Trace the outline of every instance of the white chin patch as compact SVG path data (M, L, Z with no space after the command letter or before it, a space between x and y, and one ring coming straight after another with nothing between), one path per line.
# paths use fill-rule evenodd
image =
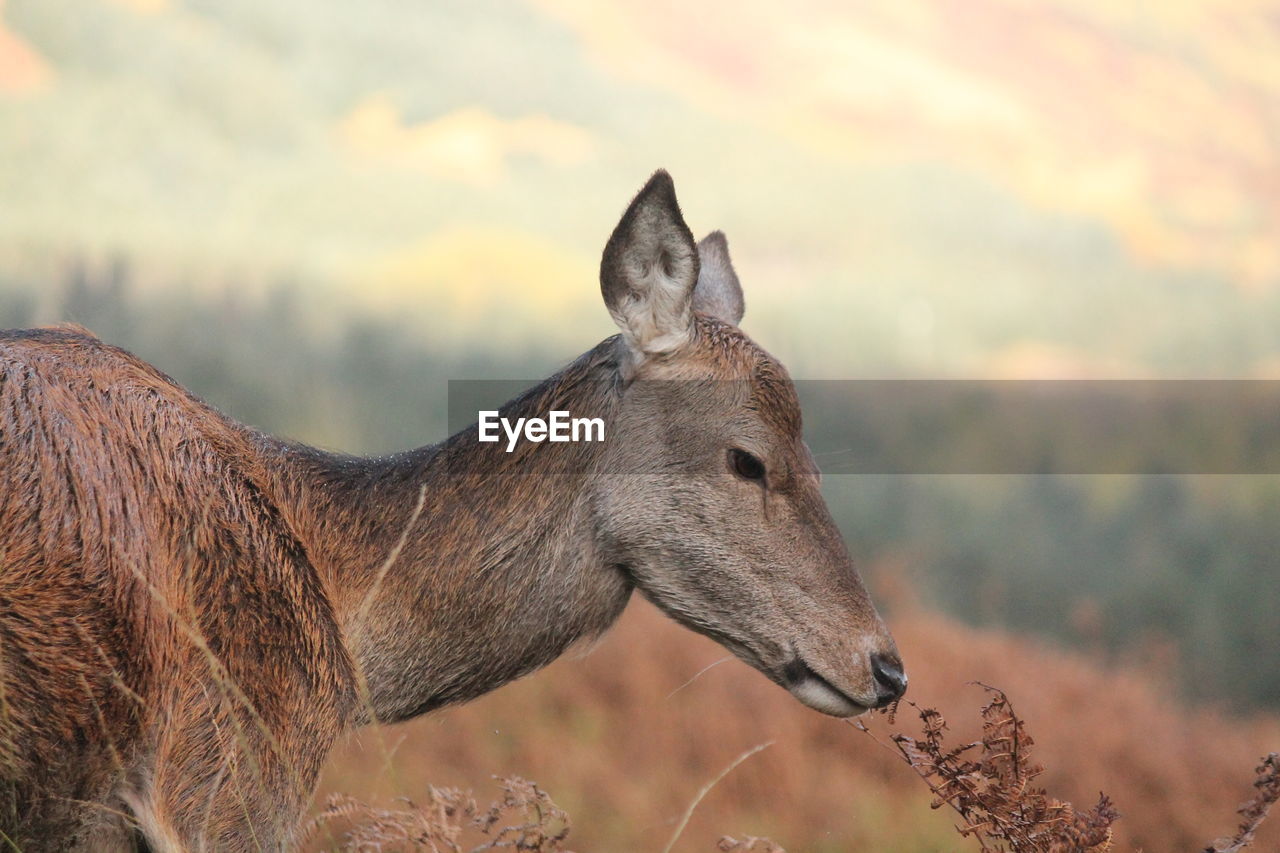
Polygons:
M790 691L800 702L813 709L832 716L845 718L858 716L868 711L867 707L853 702L815 678L806 678L790 687Z

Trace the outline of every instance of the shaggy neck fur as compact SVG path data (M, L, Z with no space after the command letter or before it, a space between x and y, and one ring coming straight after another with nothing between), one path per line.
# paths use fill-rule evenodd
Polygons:
M590 482L605 443L520 443L508 454L503 443L479 443L474 425L440 444L380 459L360 459L278 444L280 503L326 585L351 652L366 682L373 713L380 721L402 720L451 703L469 700L551 662L575 641L601 633L618 618L632 591L626 574L609 563L603 544L595 540ZM566 410L576 417L603 417L607 426L619 401L619 350L617 338L605 341L564 370L502 408L503 418L546 417L550 410Z

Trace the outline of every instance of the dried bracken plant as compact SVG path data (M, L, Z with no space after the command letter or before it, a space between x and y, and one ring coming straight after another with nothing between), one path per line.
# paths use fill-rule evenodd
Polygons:
M1003 691L981 684L991 699L982 711L982 739L952 747L946 742L947 722L937 710L909 704L918 711L923 727L920 738L895 733L891 739L898 753L923 779L935 795L933 807L951 806L964 820L956 830L980 843L982 853L1101 853L1112 849L1112 824L1120 816L1105 794L1091 810L1079 812L1069 803L1052 798L1032 783L1044 769L1031 761L1032 739ZM854 726L887 747L860 721Z
M486 835L491 836L492 840L476 848L476 851L507 849L537 853L557 853L564 851L563 844L570 831L570 821L568 815L554 803L548 795L532 782L514 776L499 780L504 792L503 799L492 804L488 810L475 819L476 826ZM517 814L524 818L523 823L498 826L503 819Z
M1205 849L1204 853L1237 853L1251 844L1258 828L1272 807L1280 798L1280 754L1273 752L1263 758L1256 770L1255 795L1237 810L1242 820L1235 835L1226 840L1221 840Z
M404 807L395 809L377 808L347 795L330 796L325 808L311 821L304 834L304 840L325 836L332 839L334 853L464 853L464 849L474 853L503 849L534 853L571 853L562 846L570 831L569 817L535 784L515 776L497 779L504 796L481 812L471 794L455 789L428 788L426 801L421 804L403 799ZM486 839L476 846L463 847L463 840L469 830Z
M403 808L389 809L378 808L350 796L337 794L329 798L324 809L311 822L304 835L308 839L322 835L341 839L332 849L346 853L392 853L398 851L423 853L461 853L460 839L466 825L473 821L477 808L474 800L456 789L440 789L428 788L426 802L418 803L405 799Z

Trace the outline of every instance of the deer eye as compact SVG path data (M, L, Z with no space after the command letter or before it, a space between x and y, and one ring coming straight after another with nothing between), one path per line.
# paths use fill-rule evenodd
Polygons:
M736 475L750 481L761 481L765 478L766 470L763 462L752 454L740 449L732 449L729 453L730 466Z

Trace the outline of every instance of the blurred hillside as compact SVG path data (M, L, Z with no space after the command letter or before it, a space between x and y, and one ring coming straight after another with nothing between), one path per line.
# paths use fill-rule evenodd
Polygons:
M1089 0L1047 2L711 4L532 2L358 3L226 0L5 0L0 32L0 270L42 270L69 251L134 257L142 281L247 289L288 276L336 312L353 303L416 319L441 344L500 331L503 340L578 340L608 333L591 280L601 245L625 201L655 166L672 170L695 230L726 229L749 289L748 326L804 376L1027 374L1051 370L1123 375L1274 375L1279 289L1280 28L1263 2L1149 4L1127 7Z

